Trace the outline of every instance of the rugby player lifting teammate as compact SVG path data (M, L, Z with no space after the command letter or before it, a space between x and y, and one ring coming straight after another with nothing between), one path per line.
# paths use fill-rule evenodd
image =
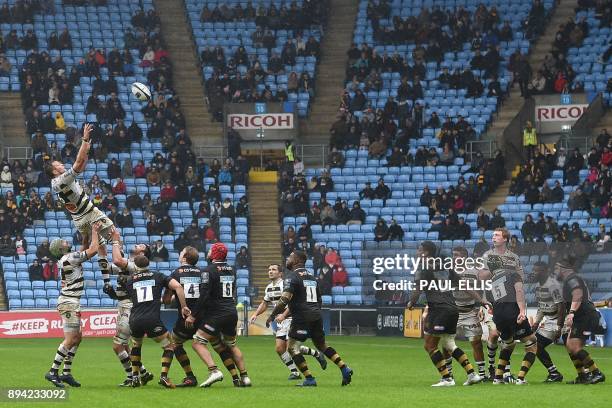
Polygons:
M515 339L518 339L525 344L525 353L517 379L516 384L521 385L526 384L525 377L536 358L537 342L526 316L526 305L523 284L524 273L518 255L508 250L507 245L509 234L505 228L498 228L494 230L492 238L493 248L483 254L485 268L479 273L479 277L484 280L491 279L492 290L487 293L493 305L493 319L502 342L502 348L499 354L499 362L495 373L494 384L504 384L503 377L505 370L515 346Z
M98 233L100 226L96 223L93 227L94 234L89 248L84 251L71 252L71 245L67 240L56 239L51 242L50 251L53 257L58 258L61 280L61 290L57 304L57 308L62 320L64 335L64 339L58 348L50 370L44 377L57 387L64 388L63 382L75 387L80 387L80 383L74 379L71 373L71 365L82 338L80 316L80 301L84 291L84 277L82 263L96 255L99 249ZM63 362L63 374L59 376L59 367Z
M126 379L119 385L125 387L129 387L133 385L132 368L130 358L130 352L129 341L131 337L129 323L132 307L132 301L127 291L126 284L130 274L129 270L134 270L133 260L124 259L123 254L120 258L116 259L116 263L111 264L111 272L117 275L117 284L116 289L110 284L105 284L103 290L110 298L118 301L115 335L113 338L113 350L117 356L126 374ZM140 254L150 259L151 252L149 246L145 244L135 244L131 252L132 259ZM140 365L140 381L143 386L153 379L153 374L147 371L143 364ZM113 241L118 242L120 241L119 231L113 228L112 237Z
M338 366L342 374L342 386L350 384L353 373L352 369L344 363L335 350L326 344L321 313L321 296L317 279L304 268L307 258L306 253L299 251L293 251L287 259L286 265L290 272L285 279L282 294L277 304L266 321L267 326L288 307L292 317L289 333L288 349L295 363L305 377L302 386L317 386L316 381L309 370L300 348L303 342L310 337L317 349Z
M450 289L444 290L442 285L447 285L450 280L457 287L459 278L455 271L442 269L442 262L433 262L437 258L441 260L436 254L437 249L434 243L430 241L425 241L417 248L417 255L423 259L422 266L417 272L415 278L416 288L411 293L407 307L411 310L418 300L421 293L425 293L428 307L428 313L424 324L425 340L424 347L441 376L440 381L432 386L437 387L454 386L455 382L448 370L446 361L440 347L450 353L452 357L458 361L467 373L468 377L464 385L471 385L481 382L482 378L476 373L463 350L456 346L454 340L459 314L453 294ZM482 304L482 300L476 292L470 291L473 298Z
M175 388L165 374L165 367L169 357L173 354L172 344L168 333L161 320L160 314L162 291L166 289L174 290L180 303L182 316L187 317L191 312L187 306L182 286L174 279L158 272L150 272L149 267L149 261L144 255L138 255L126 266L131 274L125 285L133 304L129 320L129 324L133 342L130 357L132 364L132 386L138 388L141 384L140 376L141 360L141 350L145 334L163 347L162 360L162 374L159 381L167 387ZM121 263L122 256L119 241L113 240L113 263Z
M289 368L290 372L289 380L296 380L301 378L296 366L288 350L288 334L292 320L288 308L282 313L277 315L272 325L275 336L275 350L285 365ZM271 281L266 287L264 296L262 301L250 319L250 323L254 324L258 316L264 313L270 303L274 309L283 292L283 278L280 265L276 264L272 264L268 266L268 275ZM312 355L318 360L323 370L326 369L327 363L322 353L315 349L302 345L299 349L303 355Z
M90 124L84 124L82 142L73 165L69 170L65 169L64 164L58 161L52 161L44 164L44 171L51 180L51 186L71 216L77 229L81 232L83 239L83 249L87 247L91 238L92 226L95 222L99 223L100 242L98 263L101 271L105 286L110 283L110 264L106 258L107 254L105 245L113 229L113 223L102 211L95 206L76 179L86 169L91 142L91 133L94 127Z

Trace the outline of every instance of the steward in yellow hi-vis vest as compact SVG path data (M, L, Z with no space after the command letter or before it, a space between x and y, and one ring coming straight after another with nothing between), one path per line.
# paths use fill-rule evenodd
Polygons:
M523 132L523 146L525 150L527 156L527 160L528 160L534 157L537 150L538 143L537 138L536 130L532 127L532 123L530 121L526 121L526 126Z
M285 144L285 157L288 163L289 162L294 162L294 146L292 142L290 141L286 141Z

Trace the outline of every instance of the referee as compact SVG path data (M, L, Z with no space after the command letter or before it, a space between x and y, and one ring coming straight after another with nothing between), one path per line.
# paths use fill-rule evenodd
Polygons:
M562 291L566 309L565 326L569 332L566 344L566 348L578 374L577 378L569 383L574 384L595 384L605 381L605 376L599 369L589 354L584 348L586 339L599 328L599 315L591 300L588 288L584 280L575 272L576 259L570 255L565 255L555 266L555 271L558 280L562 282Z

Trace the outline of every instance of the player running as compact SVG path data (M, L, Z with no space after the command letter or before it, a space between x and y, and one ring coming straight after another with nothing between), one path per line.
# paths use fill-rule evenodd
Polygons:
M62 319L64 335L64 339L58 348L50 370L44 377L58 388L64 388L64 382L76 388L82 385L71 375L71 366L82 338L80 316L80 302L84 289L84 277L82 263L96 255L99 249L99 243L98 234L100 226L97 222L92 228L94 232L90 246L84 251L71 252L71 245L67 240L55 239L50 243L50 252L59 262L61 281L61 290L57 305L57 309ZM59 369L63 362L63 374L59 376Z
M549 271L547 264L543 262L536 262L533 267L534 279L537 284L535 291L536 300L538 304L538 308L536 317L532 325L532 329L535 333L537 341L537 350L536 355L538 359L548 370L548 376L545 381L546 383L563 382L563 375L558 371L549 354L545 348L554 342L560 337L563 324L564 306L560 283Z
M570 331L566 344L566 348L578 374L577 378L569 383L573 384L594 384L605 381L605 376L597 366L589 354L584 348L586 339L599 328L600 316L590 298L590 294L586 282L575 272L575 260L573 256L566 255L555 266L555 273L557 278L562 284L562 290L566 313L565 326Z
M288 350L288 333L291 325L292 319L289 315L288 307L283 313L278 314L272 326L275 336L275 350L280 358L290 371L289 380L299 380L301 376ZM260 304L250 320L250 324L254 324L258 316L264 313L270 304L275 308L283 292L283 279L280 265L276 264L272 264L268 266L268 275L271 282L266 286L263 300ZM312 355L318 360L323 370L326 370L327 362L324 356L317 350L302 345L300 348L301 353L305 355Z
M251 381L246 370L242 353L236 344L238 315L236 310L235 289L235 273L233 267L226 263L227 247L222 243L218 242L212 245L208 253L208 266L201 274L201 281L199 289L199 298L192 315L186 318L185 325L188 329L197 326L197 330L193 338L192 347L209 368L209 378L199 386L206 388L215 383L223 380L223 375L214 364L206 345L210 342L213 348L219 355L225 366L231 374L234 386L251 387Z
M44 169L45 173L51 180L51 187L72 217L76 227L81 233L83 237L83 248L87 247L91 238L91 226L96 222L100 223L99 233L101 234L100 241L98 264L105 284L110 284L110 265L107 259L106 242L110 237L113 227L113 223L101 210L94 206L90 199L81 186L75 179L86 169L89 151L91 146L91 133L94 127L90 124L84 124L82 142L73 165L69 170L65 169L64 164L58 161L45 162Z
M476 302L469 290L458 290L453 292L459 313L457 325L457 331L470 341L472 348L475 362L478 368L478 374L484 380L486 376L482 338L483 332L482 326L480 322L481 308L481 304ZM468 256L468 251L463 247L456 247L451 250L455 265L465 265L465 261ZM460 280L473 283L478 282L478 274L475 268L464 268L463 272L458 275ZM447 366L449 362L447 358Z
M191 310L195 310L198 301L200 297L201 269L196 266L199 259L199 254L196 248L188 246L183 249L179 255L179 261L180 265L170 276L182 285L185 295L187 305ZM181 383L176 385L176 387L193 387L197 385L197 380L191 368L190 360L183 346L185 342L192 339L196 331L194 327L187 328L185 324L185 320L179 311L171 336L174 349L174 354L179 362L185 373L185 377ZM168 290L164 294L163 301L166 305L172 303L173 292ZM207 362L210 371L217 369L212 358ZM168 363L163 367L166 374L169 370L173 358L170 355ZM160 385L166 385L161 380Z
M455 382L448 370L446 361L440 348L449 352L453 358L459 362L466 372L468 377L464 385L471 385L481 382L482 378L475 372L465 352L456 345L454 340L459 314L453 294L450 289L445 289L446 285L452 284L453 287L458 287L459 278L456 272L452 270L443 270L441 258L436 255L437 249L434 243L430 241L423 241L417 250L417 256L423 260L422 265L415 275L415 288L411 293L407 308L411 310L419 299L421 293L425 293L428 309L427 319L424 323L425 343L424 347L441 376L440 381L432 386L439 387L454 386ZM483 304L481 297L475 291L470 291L473 298Z
M518 376L515 383L519 385L527 384L525 377L536 358L537 342L526 316L526 306L523 282L524 273L518 255L507 249L507 243L509 239L509 232L504 228L496 228L492 235L493 248L483 254L485 267L479 274L480 278L486 280L491 279L492 290L487 295L493 306L493 319L502 341L502 349L499 354L499 361L492 384L504 384L503 376L507 365L515 346L515 339L518 339L525 344L525 353Z
M181 312L184 317L188 316L191 312L187 306L182 286L176 280L161 273L149 271L149 261L144 255L137 255L132 263L128 263L128 269L131 274L126 283L127 292L131 298L133 304L129 320L129 324L133 342L130 357L132 364L132 387L138 387L142 385L140 378L141 360L141 350L145 334L163 347L162 362L162 374L159 379L169 388L175 387L164 374L164 367L173 352L171 340L166 328L161 321L160 313L162 290L167 289L174 290L178 298L181 308ZM113 241L113 263L119 263L122 256L119 242Z
M317 349L338 366L342 374L342 386L350 384L354 371L342 361L335 349L326 344L321 313L321 296L318 281L305 268L307 257L303 251L293 251L285 263L290 272L283 283L283 291L275 307L266 321L267 326L288 307L292 316L292 320L289 332L288 348L294 362L303 374L305 379L301 386L317 386L316 381L309 370L301 350L302 343L310 337Z
M127 387L131 387L133 383L129 341L131 336L129 322L131 312L133 304L131 299L127 291L126 284L130 274L129 270L134 270L133 259L135 256L142 255L150 259L151 253L149 246L145 244L135 244L131 252L132 260L124 259L123 254L115 263L111 264L111 272L118 276L116 289L109 283L104 285L103 291L112 299L117 300L118 304L115 333L113 340L113 350L117 356L126 374L126 379L118 386ZM145 385L154 378L153 374L147 371L142 363L140 373L140 381L142 385ZM114 244L116 241L121 248L119 231L114 228L111 236Z

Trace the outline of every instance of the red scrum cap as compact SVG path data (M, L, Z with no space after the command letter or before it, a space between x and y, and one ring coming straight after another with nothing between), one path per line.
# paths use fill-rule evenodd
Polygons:
M209 252L209 258L213 261L223 261L226 259L227 253L228 252L227 248L223 243L219 242L217 242L212 245Z

